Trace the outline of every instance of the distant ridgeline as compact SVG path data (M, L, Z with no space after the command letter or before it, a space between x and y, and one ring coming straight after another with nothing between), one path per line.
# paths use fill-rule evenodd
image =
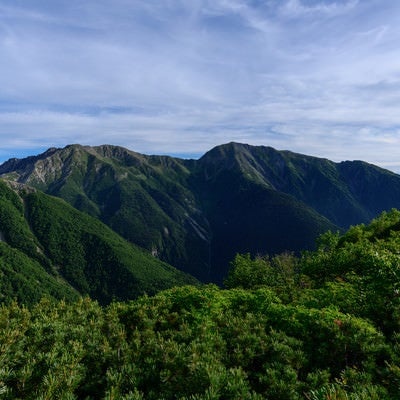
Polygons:
M98 229L110 236L114 232L153 255L153 264L161 265L159 259L203 281L220 283L227 274L230 262L237 253L272 254L313 248L316 237L327 230L342 231L351 225L368 222L382 211L400 207L400 176L388 171L360 161L335 163L331 161L262 146L258 147L235 143L230 143L213 149L198 160L186 160L164 156L147 156L119 147L107 145L94 147L70 145L62 149L52 148L40 155L23 159L12 159L0 166L0 176L5 179L61 198L86 215L67 208L71 215L70 226L65 221L64 211L52 217L59 230L47 238L50 248L46 253L37 252L36 257L43 256L72 257L64 254L70 244L65 240L59 250L55 250L52 241L69 233L63 231L87 220L99 227L96 218L112 230ZM53 208L46 209L44 204L57 201L36 191L28 195L23 207L33 207L37 214L24 212L25 218L33 219L38 215L54 213ZM81 252L73 256L79 258L78 265L89 253L80 235L73 238ZM86 287L78 272L69 271L78 288ZM92 234L82 235L100 252L108 251L96 244ZM35 235L50 234L40 223ZM112 288L99 288L105 297L111 296ZM65 203L58 202L54 209L67 207ZM29 221L30 226L35 226L35 221ZM68 260L71 265L76 261Z

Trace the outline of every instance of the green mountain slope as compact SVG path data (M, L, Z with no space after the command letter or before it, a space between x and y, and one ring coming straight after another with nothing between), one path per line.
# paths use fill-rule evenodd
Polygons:
M228 157L222 157L220 165L218 158L207 159L208 155L201 159L198 169L193 175L193 186L196 191L208 218L213 236L211 247L211 253L213 261L218 267L211 270L211 280L219 282L227 275L229 262L237 252L250 252L254 254L265 254L266 249L271 249L274 254L290 250L294 251L309 248L311 238L315 238L322 232L329 230L335 230L339 228L306 204L285 193L275 190L271 186L248 177L247 172L242 169L243 165L234 159L231 164L227 164Z
M69 285L52 268L51 263L43 253L43 248L31 231L27 221L24 216L24 206L21 198L0 180L0 296L2 302L7 302L15 298L21 302L31 304L38 301L44 296L53 297L59 299L64 298L70 300L77 299L78 293Z
M230 143L214 148L200 159L198 168L209 181L213 176L223 173L240 175L245 179L270 189L290 195L306 204L338 226L345 229L351 225L368 222L384 210L389 210L394 207L400 207L400 176L392 172L361 161L350 161L335 163L326 159L312 157L287 151L278 151L270 147L260 146L252 146L235 143Z
M41 155L23 160L11 160L2 166L2 173L7 169L6 177L36 187L50 194L64 199L78 209L98 218L128 240L152 252L161 259L200 277L208 259L208 247L209 235L206 218L202 214L192 193L187 187L186 181L190 173L182 161L168 157L149 157L114 146L85 147L77 145L72 145L62 149L51 149ZM193 258L191 254L200 254Z
M144 293L155 293L162 289L182 284L195 283L195 280L131 244L95 218L77 210L62 200L37 191L27 190L23 187L17 193L0 180L0 229L2 241L0 249L2 275L0 282L3 297L10 298L15 296L24 301L38 299L45 294L58 298L73 298L87 294L103 303L109 302L113 299L130 299Z
M69 285L59 277L48 273L44 267L40 263L29 257L23 252L13 248L2 241L0 244L0 303L8 303L14 299L23 304L34 304L44 297L59 299L65 299L70 301L78 298L79 294Z
M220 282L227 271L228 261L238 252L267 253L274 254L285 250L296 251L313 247L315 238L326 230L346 229L352 224L367 222L384 210L400 206L400 176L361 161L336 163L327 160L275 149L268 147L230 143L212 149L199 160L185 160L163 156L147 156L119 147L107 145L94 147L73 145L60 149L51 149L40 155L19 160L12 159L0 166L0 176L41 189L47 193L62 198L78 209L99 219L129 241L151 252L160 259L205 281Z

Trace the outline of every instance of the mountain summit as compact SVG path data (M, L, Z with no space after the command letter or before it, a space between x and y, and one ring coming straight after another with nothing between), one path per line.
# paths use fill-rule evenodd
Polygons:
M198 160L186 160L165 156L150 156L137 153L121 147L108 145L94 146L70 145L62 149L52 148L40 155L23 159L12 159L0 166L0 177L34 187L54 196L61 197L77 209L99 219L129 241L148 250L154 256L204 281L220 282L227 272L229 262L237 252L266 253L273 254L287 250L296 251L312 247L316 236L327 230L345 229L350 225L367 222L384 210L400 207L400 176L362 161L334 163L328 160L262 146L253 146L237 143L229 143L213 148Z

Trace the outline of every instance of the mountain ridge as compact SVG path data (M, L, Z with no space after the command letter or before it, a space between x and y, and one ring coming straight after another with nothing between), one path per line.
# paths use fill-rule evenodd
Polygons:
M368 222L382 211L395 207L400 208L400 176L394 173L361 161L347 161L338 163L322 158L308 156L288 151L279 151L267 146L254 146L232 142L212 148L197 160L173 157L141 154L119 146L108 145L94 146L69 145L61 149L51 148L39 155L21 159L12 159L0 165L0 177L33 186L49 194L62 198L75 207L99 219L129 241L152 252L155 256L204 281L221 282L228 270L229 262L236 252L275 253L283 251L298 251L312 247L317 236L325 231L346 229L351 225Z

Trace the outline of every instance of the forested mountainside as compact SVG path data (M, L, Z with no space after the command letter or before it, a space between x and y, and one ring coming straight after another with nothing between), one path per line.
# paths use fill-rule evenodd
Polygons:
M112 299L121 300L131 299L145 293L154 294L160 290L183 284L196 283L195 279L157 259L124 239L97 219L77 210L63 200L45 194L22 185L11 184L14 189L0 179L0 301L5 302L15 299L26 304L32 304L45 296L61 299L71 300L87 294L101 303L109 303Z
M347 228L353 224L367 222L384 210L400 207L400 176L372 165L360 161L336 163L327 160L275 149L268 147L230 143L213 149L198 160L186 160L164 156L147 156L119 147L107 145L94 147L71 145L61 149L52 148L40 155L23 159L12 159L0 166L0 177L29 185L62 198L78 209L99 219L129 241L150 251L157 257L205 282L220 282L227 273L229 262L237 252L250 252L254 254L276 254L285 250L296 251L313 247L315 238L322 232Z
M281 400L396 400L400 398L400 255L400 212L395 210L383 214L369 225L354 226L343 235L328 232L319 238L317 250L306 252L299 256L287 253L271 257L252 257L248 254L237 254L225 283L227 290L213 285L199 287L187 286L163 291L154 296L102 307L88 298L69 303L44 300L30 308L13 303L0 308L0 345L1 349L0 390L4 399L59 399L187 400L260 399Z

